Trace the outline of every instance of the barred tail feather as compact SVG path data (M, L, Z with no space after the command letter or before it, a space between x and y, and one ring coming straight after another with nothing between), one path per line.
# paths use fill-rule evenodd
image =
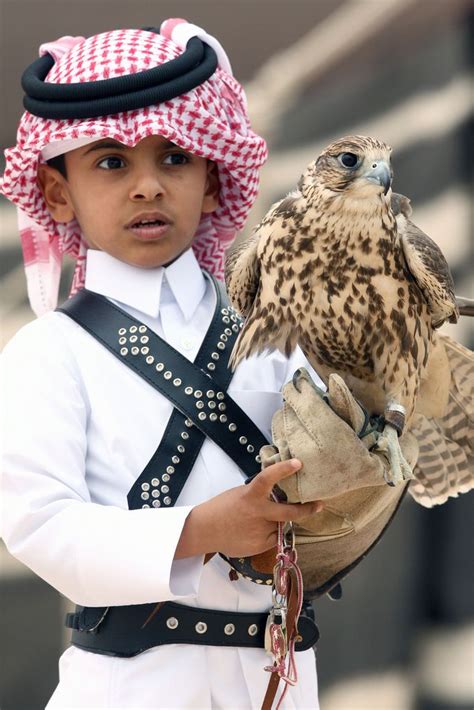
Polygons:
M418 416L411 430L420 443L420 454L414 471L416 478L410 485L409 491L416 501L426 507L444 503L450 497L455 497L474 488L474 353L448 337L440 334L447 353L451 369L451 381L447 407L443 416L436 418Z

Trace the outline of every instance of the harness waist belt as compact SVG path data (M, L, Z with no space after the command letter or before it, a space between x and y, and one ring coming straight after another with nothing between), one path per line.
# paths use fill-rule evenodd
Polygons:
M235 612L198 608L167 601L158 606L154 603L128 606L110 607L91 630L87 617L81 610L66 616L66 625L73 629L71 643L84 650L102 654L123 657L131 657L156 646L176 643L221 646L250 647L265 648L265 629L269 613ZM296 652L310 649L319 639L319 629L311 618L302 615L298 622L298 629L301 640L296 643Z

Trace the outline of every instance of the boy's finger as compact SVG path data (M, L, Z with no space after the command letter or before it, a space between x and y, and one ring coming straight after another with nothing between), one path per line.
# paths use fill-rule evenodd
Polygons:
M272 521L281 522L298 521L304 518L317 513L323 510L324 506L323 501L315 501L313 502L292 504L278 503L273 503L270 516L265 516Z
M274 486L278 481L295 473L301 466L301 462L297 459L291 459L273 464L263 469L254 479L251 484L252 490L259 495L268 496Z

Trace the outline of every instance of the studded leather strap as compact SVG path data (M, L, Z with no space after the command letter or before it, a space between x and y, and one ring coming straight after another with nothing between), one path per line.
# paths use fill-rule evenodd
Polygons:
M206 436L210 438L227 453L247 477L252 477L260 471L259 449L268 442L260 431L226 391L232 375L227 365L231 350L239 332L240 318L227 303L227 297L221 283L211 277L216 290L217 302L213 318L194 364L189 361L155 333L104 297L84 289L57 309L73 319L141 377L171 401L175 407L158 448L128 494L129 508L173 506L187 479Z

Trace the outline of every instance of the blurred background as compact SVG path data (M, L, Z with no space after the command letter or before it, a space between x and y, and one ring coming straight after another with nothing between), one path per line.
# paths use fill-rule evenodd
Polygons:
M22 110L21 73L36 57L39 44L63 35L89 35L121 27L158 26L166 17L182 16L218 37L230 56L236 77L246 86L253 127L269 141L270 158L263 171L261 192L248 223L253 227L272 203L293 188L305 166L333 139L349 133L372 135L392 144L396 190L411 197L415 222L440 245L450 264L458 294L472 297L472 89L474 4L467 0L140 0L1 0L2 117L0 135L2 151L15 142L16 125ZM325 598L314 604L322 636L317 649L322 710L471 710L474 706L474 578L472 562L472 493L434 510L421 509L408 496L391 528L370 555L343 584L343 599L335 603ZM68 638L61 624L68 602L8 555L0 540L1 587L1 623L0 706L2 710L32 710L43 708L57 681L57 659ZM2 198L0 205L1 234L0 251L0 347L34 316L28 305L14 209ZM465 319L445 332L472 348L474 333ZM61 298L66 298L72 273L70 262L65 264Z

